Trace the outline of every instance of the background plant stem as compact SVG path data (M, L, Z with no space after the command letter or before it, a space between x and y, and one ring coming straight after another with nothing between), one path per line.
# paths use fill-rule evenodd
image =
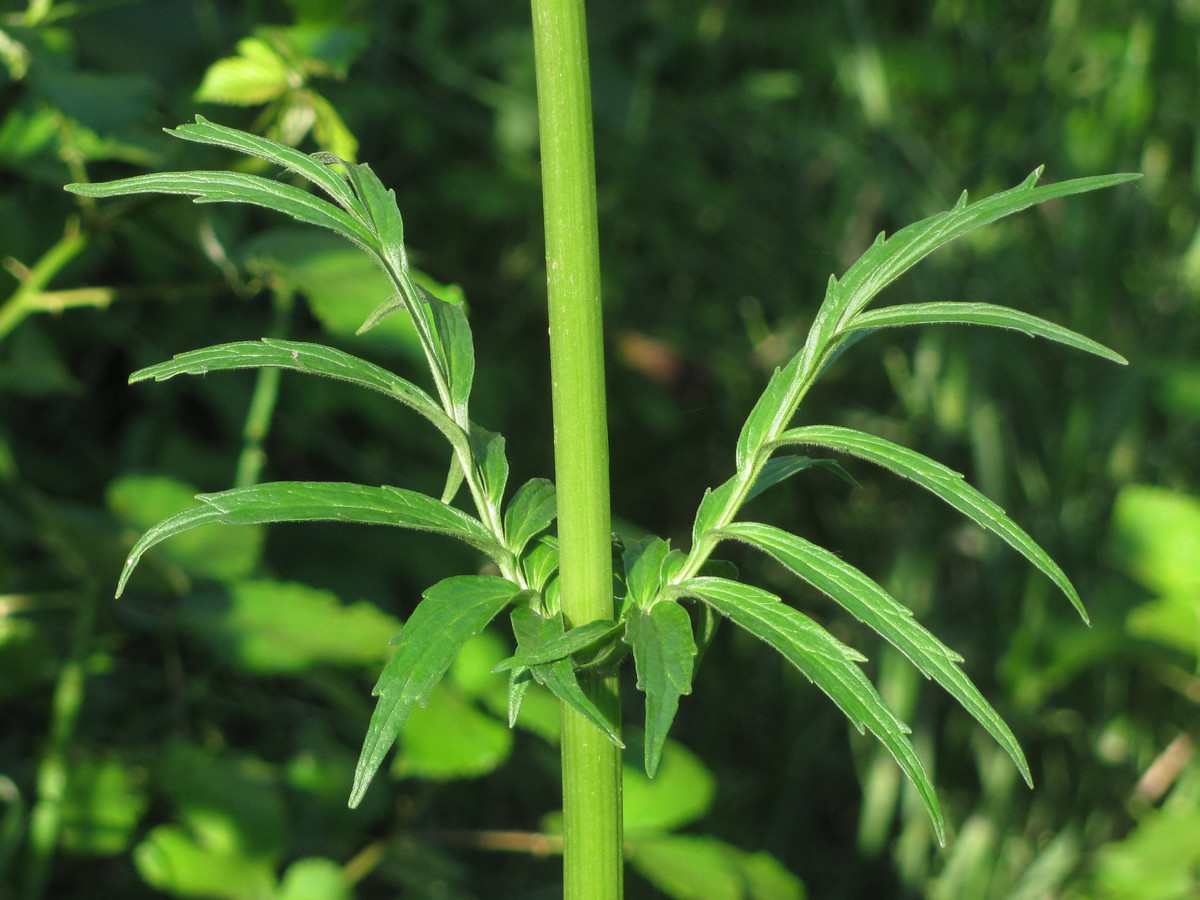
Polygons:
M583 0L532 0L545 227L562 609L570 627L613 616L606 405L596 197L585 14ZM622 893L621 751L574 712L564 707L562 737L564 824L564 898L619 898ZM585 680L584 687L615 721L620 714L616 678Z

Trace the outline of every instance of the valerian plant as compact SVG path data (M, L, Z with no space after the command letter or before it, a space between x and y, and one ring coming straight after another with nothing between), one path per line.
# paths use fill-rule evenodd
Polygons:
M941 842L946 828L933 784L908 736L910 730L889 708L861 667L866 658L778 595L743 581L712 555L724 541L745 543L776 561L899 649L923 675L941 685L1002 747L1030 785L1030 768L1011 729L960 667L963 659L914 619L910 611L871 578L833 552L776 526L739 517L746 501L786 479L819 465L854 480L839 462L805 453L832 452L876 464L933 492L981 528L999 537L1054 582L1086 621L1082 600L1063 571L1029 535L958 473L921 454L864 431L827 425L791 426L806 395L837 356L877 329L936 324L972 324L1015 330L1124 364L1123 356L1080 334L1025 312L985 303L929 302L869 308L881 290L938 248L982 226L1048 200L1126 183L1138 175L1114 174L1039 186L1040 167L1016 187L971 204L965 191L951 208L877 240L840 279L832 276L803 348L773 375L738 435L730 479L702 494L687 550L659 538L617 539L616 618L577 624L565 619L559 600L554 485L539 477L509 492L505 440L472 421L470 399L475 367L472 337L465 308L428 294L411 276L396 197L369 168L326 153L310 154L198 118L169 134L261 158L317 186L323 197L286 182L226 170L152 174L109 182L70 184L66 189L93 199L144 193L188 195L199 203L238 202L261 206L337 232L374 258L396 291L363 324L364 331L393 313L411 316L428 367L432 391L358 357L324 345L284 340L239 341L189 352L132 374L131 382L218 371L272 367L336 379L385 394L432 424L450 445L448 476L441 497L393 486L316 482L266 483L197 496L200 505L160 522L133 545L120 578L119 595L143 555L158 542L201 525L331 520L387 525L439 533L465 542L493 562L497 575L455 575L428 588L395 640L396 649L373 690L378 699L362 748L349 801L357 806L416 704L424 704L466 641L507 610L517 650L496 669L508 675L510 722L516 719L526 690L536 681L620 746L620 726L581 686L581 671L610 672L631 658L645 702L645 771L653 776L681 697L691 692L698 659L721 618L749 632L782 655L833 701L860 732L869 731L886 747L918 791ZM465 485L470 505L455 505Z

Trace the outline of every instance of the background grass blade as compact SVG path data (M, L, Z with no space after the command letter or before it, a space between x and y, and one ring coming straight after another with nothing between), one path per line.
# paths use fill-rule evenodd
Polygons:
M1109 348L1081 334L1034 315L1006 307L984 303L945 301L891 306L862 312L854 318L842 333L852 333L860 330L911 325L944 324L961 324L989 326L1016 330L1028 335L1045 338L1104 358L1123 365L1128 363L1127 359Z
M961 512L982 528L995 534L1016 550L1054 582L1062 590L1085 622L1089 620L1078 593L1064 572L1028 534L1009 518L1002 508L965 482L963 476L948 467L917 452L874 435L838 426L807 426L785 431L775 446L802 445L816 445L844 452L873 462L923 486Z

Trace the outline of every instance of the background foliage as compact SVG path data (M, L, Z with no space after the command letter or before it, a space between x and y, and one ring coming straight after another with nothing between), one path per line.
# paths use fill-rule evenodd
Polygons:
M982 329L880 333L839 362L810 399L813 420L866 428L947 462L1002 505L1064 566L1087 602L1094 626L1086 630L1043 578L921 491L857 464L858 490L833 477L800 480L756 501L771 520L815 537L876 577L967 659L966 669L1015 729L1033 768L1034 792L971 721L892 653L818 606L825 623L871 658L884 696L908 722L942 793L952 838L944 851L889 758L848 730L835 709L763 648L726 630L709 650L656 780L626 786L635 875L629 895L793 897L803 884L812 896L1183 898L1192 894L1200 855L1200 764L1195 762L1200 531L1200 327L1200 162L1196 159L1200 10L1195 2L928 3L900 8L850 1L814 9L768 3L658 2L590 9L605 288L609 320L614 504L623 526L686 538L699 495L727 475L736 432L772 368L797 348L831 272L841 272L875 236L948 206L964 186L983 197L1046 163L1045 182L1110 171L1144 171L1137 187L1073 198L995 225L922 265L892 289L914 299L997 301L1063 322L1129 356L1129 369ZM407 731L391 773L354 813L344 803L385 646L425 586L479 562L442 541L383 530L319 525L202 530L161 546L119 602L108 598L132 537L192 497L263 477L393 483L437 493L444 475L436 437L377 399L317 381L228 376L128 387L128 373L201 344L274 336L330 342L404 372L418 351L396 316L360 339L352 332L388 290L353 247L246 209L148 197L97 206L62 193L63 182L235 163L160 133L195 114L366 161L399 196L412 256L432 289L466 297L478 342L477 418L508 437L514 484L551 472L532 60L524 5L171 0L31 4L0 19L0 251L8 271L0 323L0 896L457 897L555 896L556 712L527 698L524 729L503 728L504 679L487 673L508 651L496 636L481 637ZM785 577L747 555L736 562L788 597Z

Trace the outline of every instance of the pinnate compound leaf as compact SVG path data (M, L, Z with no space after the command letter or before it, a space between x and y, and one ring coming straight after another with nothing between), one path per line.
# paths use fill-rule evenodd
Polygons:
M962 657L943 644L931 633L913 619L911 611L898 602L870 578L829 551L801 538L769 525L740 522L729 525L719 533L748 543L764 552L829 597L903 653L923 675L934 680L952 695L993 737L1013 760L1026 782L1032 787L1032 778L1027 761L1015 737L1005 722L959 667Z
M1137 174L1118 174L1080 178L1041 187L1036 186L1044 167L1039 167L1018 186L969 204L965 190L952 209L932 216L901 229L887 239L882 232L873 244L840 280L831 280L822 309L827 308L840 325L845 325L885 287L918 262L943 245L976 229L1034 205L1056 198L1118 185L1142 177Z
M376 240L367 227L357 218L328 202L290 184L246 173L217 171L194 171L148 174L101 183L80 183L66 185L66 190L84 196L99 198L148 193L192 196L196 203L238 202L259 206L286 214L299 221L333 230L372 253L376 252Z
M667 735L677 711L680 696L691 693L695 658L697 653L690 616L680 603L664 599L647 611L635 604L629 609L625 625L625 641L633 650L637 675L637 686L646 696L644 763L646 774L652 778L656 773Z
M784 431L776 445L816 445L840 451L875 463L930 490L984 529L995 534L1016 550L1054 582L1067 597L1087 624L1089 619L1077 592L1063 571L1032 538L1009 518L1002 508L965 482L961 474L917 452L874 435L856 430L837 426L807 426Z
M906 735L910 730L888 707L857 664L866 660L861 654L837 640L816 622L785 604L775 595L756 587L720 578L698 577L680 583L677 587L679 594L697 597L730 621L766 642L796 667L837 705L860 732L867 729L886 747L916 788L932 820L939 843L944 843L944 820L932 783Z
M522 589L505 579L493 576L455 576L439 582L427 590L394 642L398 646L372 691L379 699L371 719L355 773L349 804L353 808L360 803L368 786L397 737L415 704L424 705L462 647L520 594Z
M931 302L891 306L859 313L844 332L856 332L863 329L933 324L960 324L988 326L1016 330L1030 336L1045 338L1101 357L1120 364L1127 364L1128 360L1114 351L1083 335L1039 317L1011 308L990 304L970 302Z
M515 720L516 714L514 703L519 705L520 692L517 686L530 676L545 687L560 701L573 709L602 732L614 745L624 748L618 729L587 695L580 684L571 662L566 658L533 667L526 673L514 668L510 673L510 719ZM537 654L538 648L562 638L565 631L561 613L547 617L541 616L527 607L514 608L510 616L519 651Z
M212 371L275 367L316 374L350 382L385 394L408 406L426 418L455 444L465 446L463 433L424 390L383 368L354 356L324 345L264 338L260 341L245 341L219 345L178 354L170 360L137 371L130 376L130 384L151 379L162 381L183 374L205 374Z
M203 504L164 520L148 531L136 542L126 561L117 589L118 597L142 555L162 540L200 526L215 523L235 525L309 521L337 521L398 526L454 536L496 559L503 552L486 528L476 519L427 495L391 486L374 487L350 483L322 482L274 482L196 496Z
M509 550L519 556L524 550L529 541L548 527L556 518L556 497L554 484L547 479L535 478L527 482L519 488L510 501L504 515L504 533Z

